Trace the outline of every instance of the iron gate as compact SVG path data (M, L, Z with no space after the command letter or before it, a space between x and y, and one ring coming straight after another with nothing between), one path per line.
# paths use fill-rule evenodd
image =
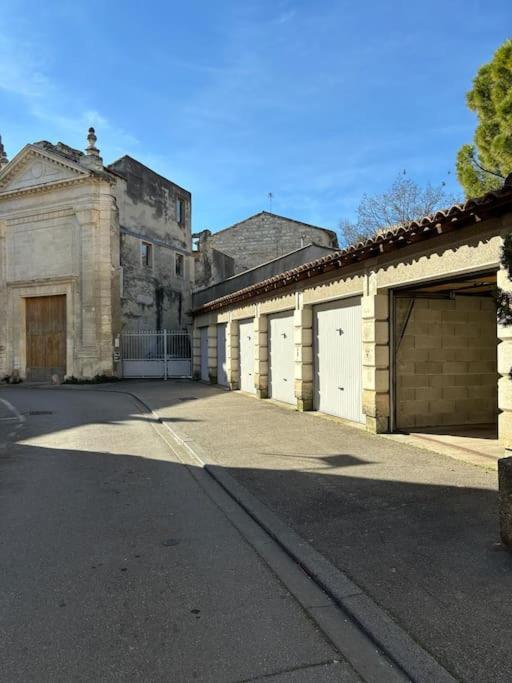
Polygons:
M163 331L149 331L127 332L120 335L120 350L122 365L122 373L125 378L168 378L191 377L192 344L190 334L184 331L161 330Z

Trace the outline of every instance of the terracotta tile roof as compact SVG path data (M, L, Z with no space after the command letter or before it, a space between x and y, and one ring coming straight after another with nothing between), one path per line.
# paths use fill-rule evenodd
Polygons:
M431 239L443 233L474 224L508 209L512 210L512 173L505 182L503 188L490 192L478 198L472 198L463 203L454 205L446 209L413 221L404 226L383 231L371 238L307 263L248 287L205 304L194 311L196 314L221 309L282 288L299 281L306 280L323 273L341 269L352 264L386 253L394 251L414 243Z

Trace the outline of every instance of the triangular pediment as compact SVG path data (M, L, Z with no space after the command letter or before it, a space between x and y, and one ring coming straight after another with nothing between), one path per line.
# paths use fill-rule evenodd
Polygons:
M89 170L82 168L79 164L31 145L27 145L0 173L0 194L47 186L90 176Z

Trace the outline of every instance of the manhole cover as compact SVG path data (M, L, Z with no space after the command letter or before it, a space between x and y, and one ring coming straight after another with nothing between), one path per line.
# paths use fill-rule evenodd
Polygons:
M43 411L31 411L28 413L30 416L49 415L53 414L53 412L51 411L47 411L41 410Z

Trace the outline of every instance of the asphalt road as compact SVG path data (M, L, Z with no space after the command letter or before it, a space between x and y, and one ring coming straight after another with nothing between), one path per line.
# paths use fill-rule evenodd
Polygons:
M92 392L16 389L0 390L0 641L1 681L49 681L260 681L356 681L356 676L281 583L162 440L150 416L142 414L129 396Z

